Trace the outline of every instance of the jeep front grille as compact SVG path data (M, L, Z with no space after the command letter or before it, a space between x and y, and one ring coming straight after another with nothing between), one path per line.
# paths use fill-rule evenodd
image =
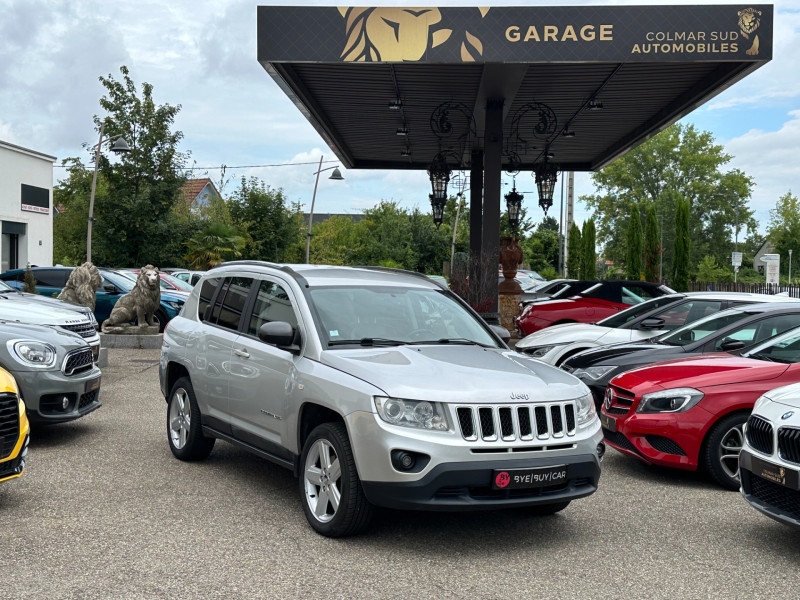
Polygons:
M525 441L557 439L575 435L576 414L574 401L539 405L511 405L457 406L456 411L457 421L462 437L468 441Z
M3 393L0 396L0 459L4 459L10 456L19 438L20 432L19 405L18 399L15 394Z

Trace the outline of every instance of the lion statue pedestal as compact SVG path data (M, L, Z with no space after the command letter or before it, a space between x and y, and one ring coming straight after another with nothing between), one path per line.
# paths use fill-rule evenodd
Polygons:
M133 335L154 335L159 333L159 323L153 318L160 305L160 278L158 269L151 265L146 265L140 271L133 289L121 297L114 306L108 319L103 322L101 329L104 334Z

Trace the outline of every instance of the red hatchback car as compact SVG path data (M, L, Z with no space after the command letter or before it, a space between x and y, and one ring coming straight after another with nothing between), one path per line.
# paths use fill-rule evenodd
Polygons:
M743 444L742 428L758 398L769 390L800 381L800 328L796 328L775 337L738 355L720 353L662 362L625 372L609 382L601 412L601 421L606 442L617 450L652 464L687 470L697 470L702 465L716 482L731 490L739 490L738 469L738 456Z
M553 324L580 322L585 323L594 323L612 315L630 306L660 296L675 293L672 289L659 284L642 281L599 280L576 295L565 298L537 301L526 305L516 320L516 326L523 337ZM581 285L589 282L574 282Z

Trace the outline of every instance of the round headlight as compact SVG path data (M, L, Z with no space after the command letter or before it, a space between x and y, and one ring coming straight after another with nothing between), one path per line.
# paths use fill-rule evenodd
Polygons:
M414 408L413 413L414 418L417 422L421 424L425 424L429 422L432 418L434 414L433 406L428 402L418 402Z
M399 423L403 418L405 411L405 406L402 400L390 398L384 403L383 408L384 414L388 422L395 424Z
M44 367L51 367L55 364L57 354L54 347L45 343L36 341L22 340L7 343L11 348L12 354L25 364L33 366Z

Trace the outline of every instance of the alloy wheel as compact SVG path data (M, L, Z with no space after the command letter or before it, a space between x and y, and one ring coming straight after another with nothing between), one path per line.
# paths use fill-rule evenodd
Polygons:
M331 443L326 439L318 439L307 454L304 470L305 492L308 505L316 519L323 523L327 523L335 516L341 501L341 468L337 454Z
M719 464L727 476L735 480L739 480L739 455L742 449L744 436L742 423L728 429L722 437L718 450L718 454Z
M191 424L191 407L187 393L185 389L179 387L174 393L171 400L170 409L170 436L172 444L178 449L182 449L186 445Z

